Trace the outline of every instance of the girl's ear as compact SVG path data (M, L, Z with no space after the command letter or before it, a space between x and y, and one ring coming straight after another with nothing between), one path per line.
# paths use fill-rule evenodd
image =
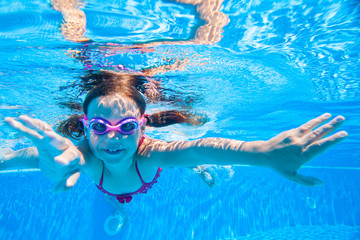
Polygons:
M86 139L88 134L88 129L84 126L83 122L79 121L78 123L78 127L82 130L83 130L84 134L84 138Z
M85 127L84 130L84 135L85 139L89 138L90 134L90 129L89 129Z
M145 131L146 126L147 118L145 118L143 123L140 127L141 133L143 135Z
M144 134L146 126L146 123L142 124L140 128L142 136Z

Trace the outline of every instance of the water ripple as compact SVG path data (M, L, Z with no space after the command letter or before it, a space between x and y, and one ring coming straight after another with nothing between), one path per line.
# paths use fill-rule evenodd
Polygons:
M32 11L26 10L28 11L20 11L1 13L0 16L0 30L1 28L0 37L1 40L13 40L23 42L40 42L46 39L52 38L59 34L57 28L52 20L52 16L47 12L42 12Z
M197 24L196 11L194 7L190 5L175 4L171 2L157 1L123 1L119 2L111 1L107 1L106 4L100 5L93 1L89 1L84 10L87 17L87 36L94 40L99 41L133 42L146 41L169 38L182 39L187 39L193 34L194 28Z
M315 85L317 96L316 100L323 101L335 101L349 99L353 99L360 94L358 80L360 76L360 50L360 30L359 19L360 5L352 1L321 1L317 3L309 1L244 1L240 5L231 0L225 7L229 12L229 16L236 16L235 21L230 22L231 27L237 30L235 36L233 30L230 34L225 31L225 36L221 44L241 53L259 53L260 55L281 54L286 60L287 65L301 70L304 74L308 74L309 78Z

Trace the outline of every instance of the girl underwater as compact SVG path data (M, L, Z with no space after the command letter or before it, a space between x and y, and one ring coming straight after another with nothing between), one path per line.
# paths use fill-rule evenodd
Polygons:
M332 135L325 137L343 123L344 117L340 116L321 126L330 118L330 114L326 113L310 121L299 127L283 132L267 141L259 141L247 142L237 140L217 138L206 138L190 141L178 141L168 142L144 136L146 125L156 127L190 121L188 117L176 111L160 112L149 115L145 114L146 104L142 95L134 87L122 83L135 75L124 75L105 81L88 92L83 103L84 115L75 115L60 124L57 130L65 136L73 138L83 138L76 146L68 139L58 134L45 122L22 115L18 119L10 118L5 118L6 122L16 131L32 140L36 147L23 149L5 156L1 163L1 170L17 168L40 168L45 175L56 182L56 190L66 190L74 186L81 172L88 173L97 184L103 179L102 188L111 193L121 196L130 196L145 185L142 180L146 183L150 183L158 176L159 168L182 167L192 167L209 164L214 165L251 165L271 168L288 179L307 186L318 185L322 183L319 179L298 174L297 169L328 148L342 140L348 135L344 130Z
M83 103L84 114L72 116L59 125L58 131L65 136L76 139L81 139L76 146L71 140L56 133L48 123L22 115L18 119L10 118L4 118L10 127L22 135L32 140L35 146L19 150L4 156L0 166L1 170L25 168L39 168L44 175L56 182L54 191L65 191L75 185L81 172L88 174L94 181L99 189L110 196L114 196L117 201L113 202L115 206L132 200L133 195L144 193L155 184L163 169L175 167L194 167L202 165L250 165L271 168L288 179L307 186L321 185L322 181L314 177L304 176L297 172L299 168L319 154L346 137L347 133L343 131L327 136L344 122L344 117L340 116L323 125L331 116L327 113L313 119L299 127L283 132L267 141L259 141L247 142L237 140L220 138L204 138L191 141L175 141L169 142L145 136L146 126L158 127L170 124L192 122L190 117L176 111L165 111L146 115L146 103L144 98L138 90L127 83L129 79L141 76L123 74L103 82L96 86L88 92ZM105 230L110 234L116 234L126 224L127 218L120 206L117 211L105 221ZM110 218L116 218L120 223L113 225L106 225L112 222Z

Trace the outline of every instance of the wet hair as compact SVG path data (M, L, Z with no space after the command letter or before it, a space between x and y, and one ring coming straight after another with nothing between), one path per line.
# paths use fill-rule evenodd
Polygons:
M66 95L66 98L58 98L57 103L60 107L69 109L72 111L81 112L83 111L82 106L81 96L86 94L92 89L103 82L112 81L116 78L121 80L124 84L129 85L137 89L145 98L146 104L150 103L163 104L167 106L171 105L178 108L191 109L193 104L199 101L199 94L195 91L189 91L189 87L185 92L164 87L162 81L164 80L172 82L173 80L168 76L163 78L151 76L146 76L137 72L137 76L134 72L130 72L131 77L124 77L124 72L118 72L110 70L88 70L87 74L79 77L80 81L76 81L70 84L60 87L59 91L66 91L68 92L62 95ZM184 79L180 79L181 82ZM177 76L178 78L182 76Z
M135 102L141 115L147 119L146 126L157 127L163 127L177 123L181 124L183 123L194 126L201 125L206 122L206 117L200 116L187 111L167 110L144 115L146 110L146 102L144 97L136 87L136 83L142 83L144 76L132 74L109 74L105 71L104 73L96 75L97 77L92 80L97 82L97 84L91 84L92 88L88 92L83 102L82 108L85 114L87 114L89 105L91 101L99 97L112 95L113 94L118 94L130 100ZM83 119L84 114L74 114L67 119L61 122L57 127L57 131L63 135L74 139L79 140L84 136L84 127L80 119ZM86 90L88 86L84 86L85 90Z
M90 70L85 76L80 77L82 81L82 85L83 91L87 92L91 90L96 86L104 82L121 81L125 85L131 86L137 89L137 90L145 95L149 92L148 89L149 85L153 85L153 90L158 92L152 92L151 96L146 96L149 97L160 94L159 90L160 88L159 83L153 79L142 75L134 74L127 74L113 71L109 70L102 70L98 71L94 70Z

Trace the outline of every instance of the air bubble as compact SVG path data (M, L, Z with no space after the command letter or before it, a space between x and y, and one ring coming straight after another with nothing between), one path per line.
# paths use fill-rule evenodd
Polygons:
M316 203L315 199L311 197L307 197L306 200L307 204L310 209L316 209Z

